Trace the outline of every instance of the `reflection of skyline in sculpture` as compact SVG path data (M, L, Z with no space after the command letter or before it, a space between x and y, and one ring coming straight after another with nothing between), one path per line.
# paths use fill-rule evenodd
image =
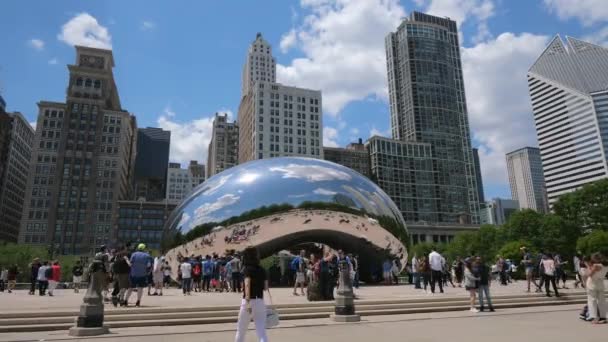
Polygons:
M167 230L177 233L174 243L167 242L166 247L171 247L207 236L223 234L222 229L213 229L220 225L232 229L244 224L258 225L258 221L267 223L259 228L259 235L265 238L255 243L266 245L265 250L289 248L295 242L317 242L338 245L345 249L362 248L377 254L383 250L393 255L404 254L407 235L405 224L396 206L382 190L368 179L345 167L323 160L303 158L273 158L250 162L234 167L212 177L195 189L173 213L167 222ZM284 216L289 217L305 210L329 212L321 221L311 213L311 223L291 219L290 224L281 223L279 219L269 223L265 221L267 217ZM337 219L341 215L352 215L352 219ZM391 243L395 248L387 248L387 240L396 239ZM379 223L371 225L370 218ZM368 222L364 231L362 222ZM351 221L360 223L349 226ZM225 236L226 241L231 241L231 237ZM367 231L373 225L375 231Z

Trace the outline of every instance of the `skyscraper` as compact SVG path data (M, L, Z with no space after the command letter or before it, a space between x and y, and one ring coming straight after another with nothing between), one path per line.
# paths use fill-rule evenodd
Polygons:
M179 204L195 187L204 182L205 178L204 172L205 166L200 164L196 161L190 161L188 168L181 168L181 164L177 163L169 163L166 191L167 202L171 204Z
M226 114L220 115L217 112L213 121L212 135L208 150L207 169L207 175L210 177L227 169L238 164L238 156L239 128L235 122L229 122Z
M192 188L194 188L205 181L206 179L206 169L205 165L198 164L198 161L194 160L192 160L189 165L188 168L191 180Z
M549 204L552 205L561 195L575 190L590 182L606 178L608 174L608 49L570 37L566 37L567 45L564 44L560 37L556 36L528 71L528 84L533 110Z
M94 251L95 246L115 241L116 234L117 202L131 197L134 168L136 123L135 118L122 108L112 70L114 63L112 51L108 50L76 46L76 63L68 66L69 76L65 103L42 101L38 103L39 112L25 200L25 205L19 239L21 243L45 245L52 253L75 254L87 254Z
M137 131L137 142L135 168L135 199L144 198L148 201L158 201L165 198L165 191L169 154L171 132L158 128L139 128Z
M255 40L249 48L243 72L243 93L238 113L239 139L239 164L250 160L286 156L302 156L316 158L323 158L322 140L322 96L320 91L282 85L275 82L276 67L270 46L259 33Z
M485 202L485 197L483 187L483 183L481 169L479 154L479 152L478 148L474 148L472 149L473 153L473 158L475 169L477 188L478 195L478 199L480 204Z
M369 178L371 176L370 167L370 161L369 154L361 139L356 143L350 143L346 148L332 147L323 147L324 155L324 159L350 168Z
M479 209L477 181L471 144L462 70L458 35L456 22L446 18L441 18L413 11L410 16L401 23L396 32L389 34L386 38L386 46L392 135L395 140L431 144L434 176L434 195L438 222L460 222L463 215L470 224L479 222L478 213Z
M26 119L19 113L5 113L4 101L0 98L0 241L9 242L17 242L18 238L28 176L32 148L35 132Z
M506 158L510 187L511 189L512 199L518 201L520 209L532 209L545 214L549 210L546 201L546 188L543 173L540 152L539 148L525 147L506 154Z

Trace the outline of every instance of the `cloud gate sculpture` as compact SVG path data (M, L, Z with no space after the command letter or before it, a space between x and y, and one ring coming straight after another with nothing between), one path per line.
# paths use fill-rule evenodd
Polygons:
M193 190L175 210L167 222L168 238L174 247L166 253L166 259L175 267L180 256L224 254L234 251L238 252L248 246L257 246L263 258L285 249L292 249L299 245L317 243L358 255L362 278L366 278L365 273L380 267L382 260L389 256L401 259L402 266L406 264L407 256L405 245L408 238L406 226L399 209L380 188L364 176L348 168L328 161L306 158L285 157L252 161L229 169L210 178Z

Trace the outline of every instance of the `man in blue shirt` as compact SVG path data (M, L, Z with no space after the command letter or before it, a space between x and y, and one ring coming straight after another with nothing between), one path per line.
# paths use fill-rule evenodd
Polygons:
M205 261L203 263L203 291L205 291L209 292L210 290L210 284L214 268L214 262L211 257L210 255L206 255Z
M130 280L130 287L126 295L125 301L127 305L131 294L135 288L137 291L137 299L136 306L139 307L143 294L143 290L147 285L147 280L148 270L152 265L153 260L149 254L145 252L146 246L141 242L137 247L137 251L130 256L129 266L131 267L129 276Z

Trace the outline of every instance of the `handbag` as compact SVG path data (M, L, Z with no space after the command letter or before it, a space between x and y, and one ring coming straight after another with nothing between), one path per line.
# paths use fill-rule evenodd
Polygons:
M279 325L279 320L280 322L278 311L272 307L272 300L269 289L268 291L268 295L270 303L270 304L271 305L266 307L266 318L265 325L267 329L272 328L278 325Z

